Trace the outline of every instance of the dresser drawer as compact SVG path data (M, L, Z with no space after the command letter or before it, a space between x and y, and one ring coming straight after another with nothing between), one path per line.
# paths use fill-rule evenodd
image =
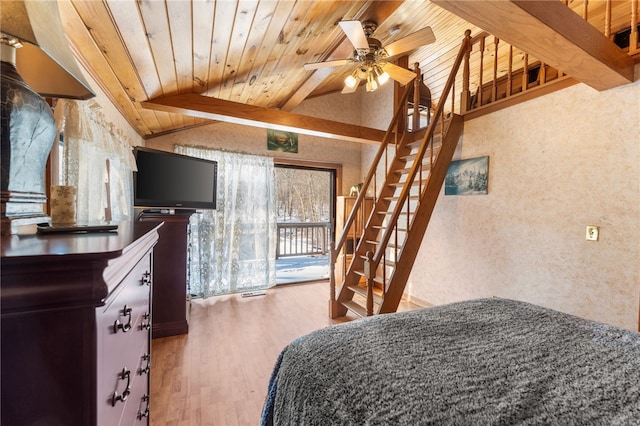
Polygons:
M149 387L148 382L150 362L148 350L144 350L139 355L140 364L136 370L134 378L131 387L131 391L124 409L120 423L121 426L128 425L143 426L149 424Z
M105 306L96 311L97 337L97 353L99 370L97 376L97 402L98 424L107 425L130 424L129 419L122 413L133 410L126 407L132 405L138 406L141 395L134 395L134 389L142 387L146 388L148 381L148 374L142 372L148 363L142 357L149 354L150 328L150 304L151 254L147 253L126 276L107 299Z

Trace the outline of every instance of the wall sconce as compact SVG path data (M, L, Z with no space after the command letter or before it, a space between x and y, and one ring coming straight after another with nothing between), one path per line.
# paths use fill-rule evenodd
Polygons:
M46 201L44 174L47 158L56 135L56 126L51 109L42 96L58 98L89 99L95 95L86 81L69 47L60 18L57 1L3 1L0 28L1 94L1 192L0 234L4 235L35 232L38 223L50 223L50 219L43 211L43 205Z

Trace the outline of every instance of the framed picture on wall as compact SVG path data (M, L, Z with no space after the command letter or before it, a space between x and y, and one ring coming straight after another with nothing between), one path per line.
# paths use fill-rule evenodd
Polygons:
M267 131L267 146L268 150L273 151L287 152L296 153L298 152L298 134L293 132L284 131L269 129Z
M489 160L489 156L480 157L455 161L452 161L448 169L445 179L445 195L467 195L488 194L488 182Z

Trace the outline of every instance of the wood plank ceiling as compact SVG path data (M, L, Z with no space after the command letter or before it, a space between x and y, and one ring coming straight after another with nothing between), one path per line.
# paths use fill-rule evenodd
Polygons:
M374 35L385 45L430 25L437 41L410 54L409 64L419 62L432 93L437 94L447 75L454 53L458 49L465 30L470 28L474 35L482 30L427 0L386 1L224 0L59 0L61 18L77 57L137 132L147 138L208 123L206 119L144 108L143 103L157 98L193 93L253 106L290 111L307 97L340 91L345 77L353 71L353 65L309 72L303 68L304 63L349 57L352 49L337 23L341 20L376 20L379 26ZM584 0L571 0L570 5L578 12ZM596 10L604 0L591 0L589 8Z

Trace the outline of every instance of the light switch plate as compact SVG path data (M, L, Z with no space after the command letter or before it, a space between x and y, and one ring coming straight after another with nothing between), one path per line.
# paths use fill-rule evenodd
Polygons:
M586 228L586 240L591 241L598 241L599 237L599 228L598 226L588 225Z

